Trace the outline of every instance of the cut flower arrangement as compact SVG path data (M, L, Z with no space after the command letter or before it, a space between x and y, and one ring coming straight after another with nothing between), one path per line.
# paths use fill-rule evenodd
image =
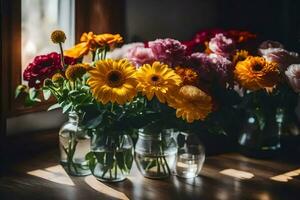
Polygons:
M138 136L135 152L137 165L144 176L152 178L168 177L176 163L177 147L172 135L167 134L176 130L188 133L215 133L228 134L236 129L236 121L241 117L235 113L243 108L247 107L257 111L257 107L263 105L261 101L257 102L257 96L278 96L282 98L289 94L293 95L298 91L297 86L299 79L297 74L298 66L298 54L284 50L280 43L263 43L260 48L259 55L255 52L252 43L256 36L250 32L211 30L198 33L193 40L184 42L169 38L140 43L127 44L117 48L124 40L119 34L104 34L96 35L91 32L83 34L78 44L64 52L62 46L66 38L65 34L61 31L54 31L51 36L52 41L60 46L60 54L54 52L47 55L37 56L28 66L24 72L24 80L28 81L28 86L19 86L16 91L16 96L27 92L26 105L32 105L39 101L42 92L45 100L49 99L52 94L58 102L48 109L62 108L63 113L69 113L69 122L63 126L60 132L61 162L69 174L78 175L85 175L90 172L100 181L117 181L124 180L129 173L133 162L133 142L131 138ZM147 148L155 148L155 154L148 153ZM91 62L85 63L86 57L91 57ZM258 118L258 123L262 126L262 118ZM154 139L160 142L150 142Z

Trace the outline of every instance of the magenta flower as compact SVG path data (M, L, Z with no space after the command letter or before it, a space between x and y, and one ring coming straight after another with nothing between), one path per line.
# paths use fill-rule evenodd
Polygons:
M285 72L285 76L286 75L291 86L295 92L299 93L300 91L300 64L293 64L289 66Z
M155 60L157 60L164 63L169 65L169 66L173 67L177 66L181 64L185 61L186 53L186 46L179 42L179 41L172 39L168 38L166 39L158 39L154 41L149 42L148 45L151 49L153 53Z
M38 89L42 86L45 79L50 78L56 73L59 72L63 71L63 66L62 68L60 54L56 53L57 52L53 52L48 54L36 56L32 62L27 66L23 73L23 79L28 82L29 87L34 87ZM76 60L70 57L65 56L64 59L66 65L76 64Z
M125 57L138 67L144 64L152 64L155 60L154 55L151 49L150 48L140 47L142 46L137 46L131 49L126 53Z
M214 53L218 55L220 55L224 57L228 57L231 55L235 48L235 44L233 40L224 36L221 32L220 34L216 34L215 37L210 40L209 45L209 49Z
M228 83L232 84L233 70L233 66L231 62L226 58L216 54L212 54L208 55L203 53L194 53L189 57L188 66L190 66L197 70L199 75L200 80L205 86L203 87L212 87L216 82L219 86L223 87L226 87L227 83Z

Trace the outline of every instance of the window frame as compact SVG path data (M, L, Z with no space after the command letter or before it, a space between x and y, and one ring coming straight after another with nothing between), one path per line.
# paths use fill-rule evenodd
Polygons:
M39 103L31 107L25 107L23 103L24 99L15 99L15 89L21 82L21 52L22 54L21 45L21 0L11 0L9 1L1 0L1 32L2 48L6 50L1 53L2 58L1 63L2 68L1 69L2 74L7 74L3 81L3 94L1 98L4 99L5 111L7 117L11 117L35 112L46 111L49 106L56 101L53 99ZM125 1L111 0L75 0L75 42L78 42L82 33L85 32L92 31L96 33L102 33L107 32L124 34L124 7ZM3 97L6 93L6 98Z

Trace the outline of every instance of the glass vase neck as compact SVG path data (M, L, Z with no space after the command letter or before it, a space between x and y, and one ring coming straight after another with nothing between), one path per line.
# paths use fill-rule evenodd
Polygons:
M70 111L68 114L68 116L69 122L76 123L78 123L79 119L79 118L78 114L74 111Z
M145 131L145 129L140 129L138 133L139 137L146 139L154 139L161 140L162 138L169 137L173 136L173 129L165 129L159 132L155 132Z

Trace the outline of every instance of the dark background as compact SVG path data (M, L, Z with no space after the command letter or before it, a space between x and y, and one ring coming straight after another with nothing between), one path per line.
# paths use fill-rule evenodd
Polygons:
M149 1L145 0L126 0L125 7L126 7L125 18L125 32L127 37L127 41L146 40L152 40L158 37L162 38L169 37L181 40L190 40L196 32L203 29L215 28L234 29L247 30L258 34L261 39L268 39L277 40L285 44L288 49L292 50L300 50L299 46L300 34L300 1L298 0L183 0L153 0Z

